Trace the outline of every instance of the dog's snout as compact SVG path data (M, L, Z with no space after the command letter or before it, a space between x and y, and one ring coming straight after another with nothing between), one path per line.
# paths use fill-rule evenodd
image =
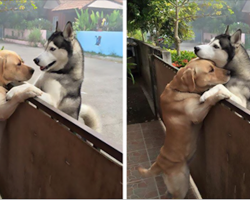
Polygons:
M38 65L40 61L39 58L36 58L32 61L36 62L34 63Z
M195 53L197 53L200 49L200 47L196 46L194 48Z

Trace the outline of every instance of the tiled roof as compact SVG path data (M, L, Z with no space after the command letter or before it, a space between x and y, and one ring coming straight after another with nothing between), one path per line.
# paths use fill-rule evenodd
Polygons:
M79 9L83 8L85 6L94 1L95 0L74 0L70 1L64 0L59 0L61 4L57 6L57 7L52 10L53 11L69 10L78 8Z
M94 1L87 6L87 7L92 8L108 9L118 9L120 10L124 7L121 4L115 1L103 0L96 0Z
M113 0L118 3L123 4L123 0Z

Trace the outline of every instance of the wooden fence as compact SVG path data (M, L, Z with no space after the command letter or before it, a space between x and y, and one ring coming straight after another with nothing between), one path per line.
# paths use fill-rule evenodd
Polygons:
M122 152L121 148L111 141L107 140L104 136L96 132L60 111L54 108L38 99L31 99L26 102L21 104L12 116L5 122L1 122L0 127L0 193L3 198L96 198L122 198Z

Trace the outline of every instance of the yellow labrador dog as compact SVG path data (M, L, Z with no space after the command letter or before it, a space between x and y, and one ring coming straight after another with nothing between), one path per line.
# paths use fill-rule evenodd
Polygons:
M218 84L224 84L229 81L230 77L229 71L215 67L215 66L211 61L199 59L194 60L189 62L186 67L180 69L171 82L167 85L160 98L163 120L166 127L166 135L164 145L161 149L155 163L148 169L140 168L138 169L141 174L146 177L163 173L163 177L169 193L175 198L183 199L186 195L189 188L189 169L188 164L196 150L196 144L201 125L202 122L208 113L211 107L221 100L226 98L230 98L230 93L224 93L220 90L215 94L204 101L206 102L201 102L201 93Z
M25 81L29 80L34 72L34 69L24 64L22 60L19 55L12 51L2 50L0 53L0 121L3 121L9 118L13 113L19 104L28 98L42 95L42 91L34 86L33 85L24 83L24 84L13 88L6 94L7 90L4 88L7 84L15 82Z

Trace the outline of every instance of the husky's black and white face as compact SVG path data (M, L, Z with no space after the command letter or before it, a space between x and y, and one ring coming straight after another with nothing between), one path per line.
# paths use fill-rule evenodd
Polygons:
M194 51L197 56L201 58L210 60L215 62L217 66L222 68L223 67L233 59L235 55L235 48L237 48L241 43L241 33L242 33L240 29L235 32L231 37L228 32L228 26L227 29L225 33L217 36L211 40L208 44L195 46Z
M71 43L73 32L72 26L71 22L68 22L65 27L63 32L58 29L58 23L57 26L56 31L50 36L46 44L45 45L45 51L38 56L38 57L34 59L34 62L39 66L41 71L57 71L63 69L68 62L70 57L71 57L73 52L73 48Z

